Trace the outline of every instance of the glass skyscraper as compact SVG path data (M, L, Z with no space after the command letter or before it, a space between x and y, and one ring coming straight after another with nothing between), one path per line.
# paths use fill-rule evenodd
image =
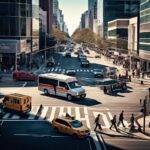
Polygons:
M33 51L39 50L39 0L0 0L0 69L6 69L10 68L14 64L16 53L21 54L25 53L29 53Z
M139 39L140 37L139 42L139 55L141 59L142 63L142 71L150 72L150 0L141 0L140 7L140 30Z
M102 0L99 2L103 4L99 5L104 7L101 7L101 12L103 15L101 19L100 19L102 23L103 35L103 37L107 36L108 26L108 22L116 19L121 19L126 18L124 19L131 18L137 16L138 16L139 12L139 6L140 6L139 4L140 0Z

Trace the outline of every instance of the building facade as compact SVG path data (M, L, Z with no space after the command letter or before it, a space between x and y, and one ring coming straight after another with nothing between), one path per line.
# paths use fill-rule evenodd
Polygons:
M148 0L141 0L140 7L140 25L139 42L139 55L141 59L141 70L144 72L150 72L150 1Z
M137 56L139 52L138 51L138 31L139 33L138 26L138 17L134 17L134 18L129 19L128 34L128 47L129 53L134 55Z
M117 48L117 50L122 50L126 53L128 53L128 33L129 19L118 19L108 22L108 39L112 39L112 41L114 40L116 46L115 49Z
M0 25L1 23L0 32L0 70L9 69L13 67L15 63L15 57L19 54L23 54L21 55L35 51L39 49L39 0L14 0L16 1L8 0L1 0L0 3Z
M101 36L103 37L107 37L108 35L107 36L108 26L108 22L113 20L121 18L121 19L128 18L137 17L139 14L139 6L140 6L139 4L140 0L101 0L99 6L101 7L99 7L100 9L100 13L97 14L100 14L100 24L103 31Z

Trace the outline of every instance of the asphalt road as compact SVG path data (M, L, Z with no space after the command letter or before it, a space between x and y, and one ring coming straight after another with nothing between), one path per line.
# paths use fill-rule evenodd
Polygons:
M27 116L23 118L17 114L10 112L5 111L2 117L4 123L4 127L3 129L4 135L0 137L0 145L4 149L24 150L27 149L51 149L55 150L59 149L63 150L95 150L95 141L93 137L88 139L80 140L74 139L69 136L60 134L55 132L51 127L49 118L56 117L60 116L68 111L73 115L76 115L78 119L82 121L93 131L95 126L94 121L96 115L100 113L101 117L100 121L103 128L103 132L109 134L109 135L98 133L98 135L102 135L105 142L105 148L112 150L122 150L120 149L129 150L138 150L142 149L144 150L150 147L150 142L144 140L134 139L130 139L126 137L111 137L110 134L115 136L116 132L109 129L111 117L115 114L118 116L123 109L125 112L125 120L128 126L132 112L136 117L140 112L141 107L139 104L139 99L143 99L147 93L144 86L140 86L137 84L129 84L129 91L125 93L118 93L118 95L106 95L97 87L93 86L94 80L92 70L95 68L101 68L105 67L99 64L92 63L89 68L81 68L79 62L77 58L73 56L72 58L66 58L61 54L57 54L53 57L60 63L60 67L50 68L43 68L47 72L55 72L60 73L64 70L72 68L76 69L77 72L76 75L82 85L84 85L87 93L87 98L82 101L68 101L64 98L59 97L55 96L46 96L42 93L38 91L37 87L37 83L33 82L28 82L24 81L18 82L13 82L10 77L6 77L4 81L0 83L0 94L4 95L15 92L25 94L32 96L32 104L35 109ZM39 117L36 111L39 107L41 103L44 107L44 108ZM100 149L104 149L102 141L100 139ZM126 129L119 127L123 131L128 131L129 127ZM121 136L125 136L122 131ZM1 101L3 96L1 96L0 99ZM32 119L28 120L30 116Z
M0 135L0 149L3 150L10 150L8 149L15 150L34 150L32 149L40 150L42 149L47 150L51 149L56 150L82 150L84 149L89 150L95 150L96 148L93 139L89 137L85 139L76 139L66 135L60 134L58 134L53 128L52 130L51 124L45 121L36 121L23 121L19 122L15 121L10 121L8 122L4 121L3 126L3 133L1 137Z

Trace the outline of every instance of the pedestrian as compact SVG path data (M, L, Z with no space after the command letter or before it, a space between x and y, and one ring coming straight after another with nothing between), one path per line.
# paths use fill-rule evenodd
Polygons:
M96 131L96 130L98 126L99 130L103 130L102 129L100 122L100 115L99 113L95 119L95 125L96 123L94 131Z
M111 119L111 123L110 130L114 125L114 127L118 133L118 130L116 124L116 116L115 114L112 120Z
M134 131L132 130L136 127L134 125L135 117L134 119L134 114L132 114L130 120L130 131Z
M135 71L133 71L132 73L133 79L135 76Z
M125 129L124 121L123 123L124 117L124 112L123 109L119 116L119 121L117 125L118 127L120 124L121 123Z
M107 93L107 89L105 85L103 90L104 92L105 95Z
M142 103L142 99L140 99L140 106Z

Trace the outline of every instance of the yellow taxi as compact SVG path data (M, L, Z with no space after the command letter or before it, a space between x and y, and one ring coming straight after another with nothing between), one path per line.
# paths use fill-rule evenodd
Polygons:
M32 105L31 107L31 97L26 95L15 93L7 95L6 95L3 100L3 108L6 109L11 110L22 113L28 113L31 109Z
M52 127L58 131L65 134L71 135L76 138L84 138L89 136L90 134L90 129L84 125L83 125L81 121L69 118L65 117L67 118L57 118L53 119L52 123Z

